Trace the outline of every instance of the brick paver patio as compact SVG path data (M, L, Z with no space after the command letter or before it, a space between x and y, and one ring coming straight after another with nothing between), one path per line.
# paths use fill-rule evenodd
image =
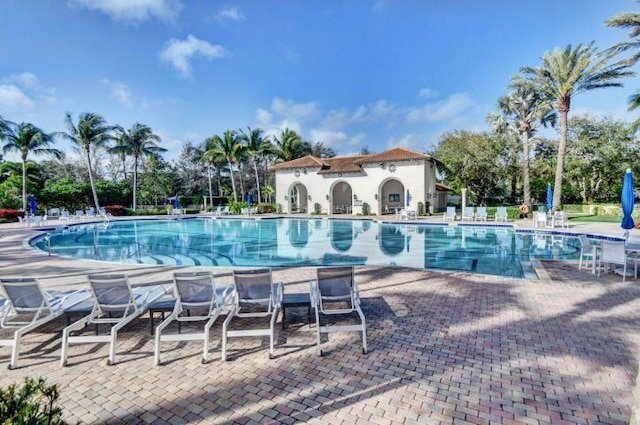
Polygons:
M640 284L632 279L625 283L612 274L599 279L584 270L578 272L576 263L542 262L550 279L528 280L378 267L357 267L356 272L368 324L369 354L362 355L358 334L332 334L324 343L325 357L315 355L315 331L306 324L306 308L287 309L287 329L279 328L275 359L268 359L268 341L256 338L230 340L231 361L221 362L219 348L221 321L213 327L211 363L201 364L201 343L163 343L163 366L153 366L153 346L147 315L121 334L116 366L106 366L108 348L103 343L71 346L68 368L59 366L61 319L24 339L20 370L6 371L10 352L0 348L1 385L22 381L23 376L44 376L61 387L61 405L69 423L131 424L136 423L241 423L393 424L427 423L628 424L634 409L635 382L640 358ZM117 271L130 273L132 284L167 279L175 268L145 268L48 257L21 246L27 230L0 229L0 270L4 276L38 276L49 287L80 286L87 272ZM311 268L274 270L274 277L284 282L287 291L305 290L314 272ZM214 270L221 284L231 281L227 270Z

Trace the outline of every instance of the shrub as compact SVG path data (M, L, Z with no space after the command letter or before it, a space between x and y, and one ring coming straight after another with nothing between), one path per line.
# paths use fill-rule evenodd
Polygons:
M19 210L13 209L0 209L0 219L5 219L9 220L13 222L17 222L18 221L18 217L22 217L23 216L23 212Z
M366 202L364 202L362 206L362 214L366 216L366 215L370 215L370 205Z
M125 207L121 205L108 205L104 208L108 214L112 214L114 216L122 216L126 215Z
M321 206L318 202L314 203L314 214L316 215L320 215L321 213Z
M260 214L269 213L274 213L278 211L278 206L275 204L266 203L262 203L257 206L259 215Z
M418 202L418 206L417 213L419 216L423 216L425 211L425 207L423 202Z
M27 377L22 385L15 384L11 385L6 389L0 388L0 419L5 423L17 425L25 425L29 424L38 425L51 424L56 425L66 423L61 419L62 413L61 408L56 406L59 396L59 391L57 385L47 386L45 378L40 378L36 381Z

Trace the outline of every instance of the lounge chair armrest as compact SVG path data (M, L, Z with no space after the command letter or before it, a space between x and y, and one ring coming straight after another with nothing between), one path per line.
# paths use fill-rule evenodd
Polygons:
M236 292L234 287L230 286L226 286L220 297L219 302L219 307L222 307L226 305L231 303L234 298Z
M309 282L310 292L310 301L313 308L317 307L319 303L317 280L313 280Z
M274 299L273 299L275 307L276 306L281 306L283 297L283 282L277 282L278 283L274 284L275 287L275 291L273 295Z

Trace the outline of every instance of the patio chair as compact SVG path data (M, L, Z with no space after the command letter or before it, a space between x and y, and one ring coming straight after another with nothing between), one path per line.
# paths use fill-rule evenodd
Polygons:
M71 218L68 210L63 210L59 218L60 221L64 220L69 221Z
M611 265L623 265L622 272L623 282L625 282L627 269L629 261L633 261L634 267L634 277L637 278L637 253L627 253L625 242L602 241L601 246L600 254L597 260L598 262L598 277L600 277L601 268L604 264L605 268L606 273Z
M216 208L216 209L214 213L215 216L221 216L222 214L222 206L218 205Z
M12 347L12 351L9 369L13 369L19 367L19 358L21 339L27 333L63 315L67 309L81 302L90 296L89 291L73 291L66 293L44 292L36 278L4 278L0 280L0 286L8 299L1 301L0 314L0 328L7 329L15 329L12 339L0 340L0 346Z
M406 212L407 220L417 220L418 216L417 215L417 211L415 210L407 209Z
M360 307L359 291L355 280L353 267L317 268L317 280L310 282L310 294L312 306L315 308L316 322L317 349L318 355L322 356L321 341L321 333L350 332L362 332L362 353L367 354L366 326L365 317ZM357 312L361 324L349 325L330 325L321 326L320 318L324 315L330 316L351 314Z
M564 227L568 228L568 219L567 214L563 211L555 211L553 215L552 221L553 225L553 227L558 226L564 228Z
M155 346L154 365L160 365L160 342L165 341L184 341L199 340L204 342L202 364L208 362L209 356L209 339L210 329L217 319L230 299L233 290L231 286L216 287L213 276L211 272L175 272L174 277L174 292L176 300L173 312L155 329ZM174 320L178 322L179 327L182 322L206 321L203 332L183 333L173 334L162 335L163 330Z
M477 221L487 221L487 212L486 207L478 207L476 208L475 219Z
M455 221L456 217L455 207L449 206L446 210L444 214L443 218L445 221L448 220Z
M230 208L227 204L227 207L226 205L222 211L222 215L230 215L231 213Z
M234 270L233 274L235 291L233 303L230 311L223 324L222 347L222 361L227 359L226 349L228 337L263 336L269 336L270 340L269 353L271 359L274 355L275 325L282 301L283 293L282 282L272 284L272 273L270 269L260 269L258 270ZM246 318L262 318L270 316L270 326L266 328L257 328L230 330L229 325L233 317Z
M534 227L545 227L547 226L548 218L546 212L537 211L533 213L533 221Z
M465 207L463 210L461 218L462 221L468 220L473 221L475 217L474 212L474 208L472 207Z
M583 259L585 260L585 267L588 267L589 260L593 262L596 262L595 255L595 246L589 240L585 234L579 234L578 237L581 243L581 247L579 263L579 270L581 270Z
M68 344L99 343L110 342L109 358L107 364L111 365L115 364L115 354L118 331L146 311L149 306L166 293L166 288L161 285L138 287L133 290L125 275L89 275L88 278L94 302L91 313L65 328L63 332L61 360L61 366L67 366ZM87 335L71 336L72 332L85 328L89 324L111 324L110 335Z
M507 208L505 207L497 207L497 209L494 217L496 222L502 221L507 222L508 217Z

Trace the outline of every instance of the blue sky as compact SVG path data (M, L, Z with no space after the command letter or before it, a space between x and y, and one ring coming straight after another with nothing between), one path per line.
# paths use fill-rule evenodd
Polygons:
M48 131L64 130L64 113L96 112L104 116L108 122L128 127L135 122L147 124L162 137L168 160L177 157L184 142L198 142L228 129L260 127L270 134L290 126L311 142L322 141L342 155L357 153L365 145L375 152L401 145L425 152L433 148L442 133L452 129L486 130L485 115L494 110L498 97L506 93L510 78L524 65L537 66L546 50L594 40L601 49L626 39L626 31L604 27L602 22L623 11L637 11L637 3L630 0L538 0L534 1L470 0L395 0L215 1L193 0L3 0L0 4L0 115L11 121L30 121ZM607 89L577 96L572 103L572 113L607 114L630 121L636 113L626 111L626 98L639 89L638 78L627 80L623 89ZM69 149L61 140L60 148Z

